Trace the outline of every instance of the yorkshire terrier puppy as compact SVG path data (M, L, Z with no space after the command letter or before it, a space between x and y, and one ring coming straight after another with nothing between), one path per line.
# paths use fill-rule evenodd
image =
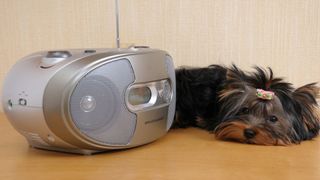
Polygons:
M176 70L177 94L176 117L172 128L177 128L193 126L202 128L214 133L217 139L235 141L243 143L265 145L282 145L297 144L304 140L309 140L318 135L320 126L319 117L317 113L318 104L316 99L319 93L319 88L313 83L294 89L292 84L286 82L280 78L275 78L271 69L266 70L255 66L255 71L250 73L242 71L234 65L228 68L217 65L212 65L205 68L181 68Z

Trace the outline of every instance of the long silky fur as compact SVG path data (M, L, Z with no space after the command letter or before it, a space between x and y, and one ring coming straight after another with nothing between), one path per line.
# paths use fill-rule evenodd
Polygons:
M208 125L207 122L203 122L199 123L197 119L208 121L217 116L220 110L220 106L219 102L218 95L226 78L226 74L227 70L223 67L218 65L212 65L205 68L192 68L184 67L176 70L176 84L177 92L176 115L175 120L172 127L174 128L194 126L199 126L200 123L204 129Z
M291 83L286 82L281 78L274 78L274 74L271 68L265 69L259 67L255 67L253 72L249 73L243 71L233 64L230 68L217 65L212 65L205 68L180 68L176 70L177 88L177 96L176 117L172 128L187 127L192 126L202 128L212 132L216 133L218 138L237 131L230 128L226 123L231 119L237 119L237 113L241 108L245 101L250 100L250 93L257 88L274 92L276 96L280 101L284 111L288 116L286 124L290 129L287 134L282 134L280 130L273 130L268 127L266 132L279 136L281 139L266 139L267 136L260 136L259 140L267 142L259 142L251 141L254 143L271 145L270 141L276 143L273 145L285 145L293 143L299 143L304 140L308 140L313 138L319 134L320 124L317 109L318 105L316 99L319 95L319 89L315 83L308 84L295 90ZM268 108L267 104L259 103L260 107L256 110ZM222 132L224 127L228 127L228 133ZM240 142L245 142L242 137L238 137ZM235 137L235 132L231 135ZM238 131L236 134L240 136Z

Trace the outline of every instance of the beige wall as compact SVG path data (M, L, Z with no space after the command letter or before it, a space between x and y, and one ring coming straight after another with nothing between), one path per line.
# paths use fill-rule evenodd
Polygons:
M276 75L282 76L296 85L300 85L313 81L319 81L320 33L320 1L316 0L120 0L121 20L121 36L123 45L134 43L138 45L148 45L155 48L165 49L173 56L176 66L185 65L202 66L214 63L219 63L229 65L232 61L243 68L248 69L253 65L270 66L274 69ZM0 51L0 84L2 84L4 76L9 69L19 58L35 51L52 49L98 47L114 47L114 0L0 0Z

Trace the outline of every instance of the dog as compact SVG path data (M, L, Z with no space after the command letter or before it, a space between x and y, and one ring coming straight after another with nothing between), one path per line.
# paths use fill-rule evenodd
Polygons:
M172 128L199 127L215 134L216 138L220 140L234 141L242 143L264 145L283 145L298 144L302 141L312 139L318 135L320 126L319 116L317 113L318 108L317 99L319 96L319 88L314 82L295 89L291 83L286 82L281 78L276 78L271 68L265 69L258 67L254 67L254 71L250 72L243 71L235 65L228 67L217 65L212 65L204 68L178 68L176 71L177 95L176 114Z

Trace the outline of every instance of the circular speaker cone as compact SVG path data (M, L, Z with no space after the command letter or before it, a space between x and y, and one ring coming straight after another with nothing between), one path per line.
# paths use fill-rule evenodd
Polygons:
M81 98L80 104L80 108L85 112L90 112L94 110L96 106L96 101L94 97L89 95L87 96L85 96Z
M72 119L75 124L80 130L84 131L88 131L97 130L101 128L106 129L106 126L111 126L116 117L119 113L120 105L120 96L117 92L116 87L110 80L105 77L97 75L82 78L75 88L72 94L70 101L70 107Z

